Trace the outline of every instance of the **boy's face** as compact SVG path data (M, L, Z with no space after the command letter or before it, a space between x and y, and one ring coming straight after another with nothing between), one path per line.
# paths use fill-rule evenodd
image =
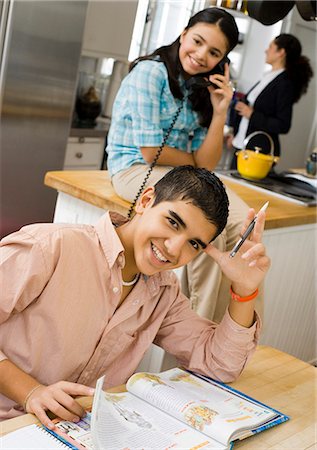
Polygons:
M168 201L159 203L153 207L154 197L154 188L148 188L142 196L136 208L136 224L133 235L133 239L134 259L139 271L147 275L151 275L160 271L173 269L185 265L201 252L213 238L216 232L216 227L207 220L201 210L189 201Z

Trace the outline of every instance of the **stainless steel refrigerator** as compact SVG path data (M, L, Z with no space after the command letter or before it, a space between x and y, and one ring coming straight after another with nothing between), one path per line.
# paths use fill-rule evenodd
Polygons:
M62 169L71 122L87 5L87 1L81 0L52 0L0 0L0 141L0 233L1 237L18 229L28 223L52 221L57 193L43 184L46 171Z

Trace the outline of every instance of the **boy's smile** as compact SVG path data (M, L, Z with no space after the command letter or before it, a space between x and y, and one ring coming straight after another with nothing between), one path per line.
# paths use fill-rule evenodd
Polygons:
M180 200L161 202L153 207L154 197L154 192L153 188L147 188L136 208L136 216L129 222L117 229L120 238L125 248L126 254L126 269L134 267L128 274L130 279L135 273L140 272L147 275L151 275L160 271L173 269L185 265L195 257L213 238L216 232L216 226L208 221L201 210L192 204L190 200Z

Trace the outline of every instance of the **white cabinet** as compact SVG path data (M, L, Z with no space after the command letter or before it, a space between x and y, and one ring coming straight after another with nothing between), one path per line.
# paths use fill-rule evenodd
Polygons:
M103 161L105 144L105 138L89 137L69 137L67 146L64 163L64 170L100 170Z
M114 0L101 1L96 0L89 1L86 18L83 41L82 55L94 57L111 57L117 60L127 60L129 52L133 31L135 18L138 4L138 0L134 0L122 1Z

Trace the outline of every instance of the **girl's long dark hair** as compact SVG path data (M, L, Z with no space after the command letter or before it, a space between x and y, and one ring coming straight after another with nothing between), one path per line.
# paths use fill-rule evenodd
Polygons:
M284 33L277 36L274 40L274 42L279 49L284 49L286 54L286 63L285 68L290 79L292 80L294 88L293 100L295 104L307 91L310 80L313 76L313 71L309 60L306 56L302 55L302 47L298 39L293 35Z
M182 72L182 67L179 58L180 36L172 44L163 46L157 49L153 53L138 58L130 64L130 71L134 68L137 63L143 60L155 59L157 58L165 64L168 74L169 85L172 93L175 98L182 99L184 95L179 84L179 77ZM238 42L238 29L234 19L228 12L220 8L215 7L211 7L200 11L190 18L185 30L189 29L198 23L205 23L217 25L225 36L227 40L227 54L235 47ZM210 99L210 94L206 88L195 89L195 92L188 96L192 104L193 110L197 112L199 116L200 125L204 127L209 127L212 117L212 107Z

